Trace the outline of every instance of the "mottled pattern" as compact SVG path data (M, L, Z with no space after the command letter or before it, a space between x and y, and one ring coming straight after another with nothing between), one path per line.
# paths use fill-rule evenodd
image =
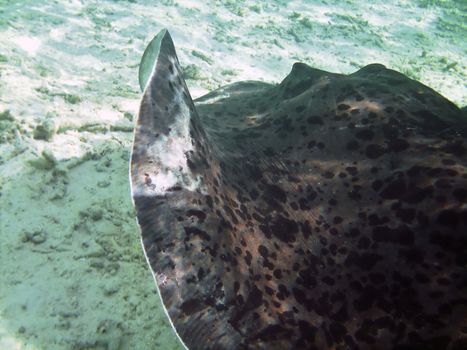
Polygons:
M131 163L132 192L142 233L143 245L167 311L181 339L191 349L467 349L467 119L457 107L429 88L381 65L369 65L350 75L331 74L297 63L279 86L256 82L243 82L227 86L192 102L183 78L169 33L162 40L160 55L142 100Z

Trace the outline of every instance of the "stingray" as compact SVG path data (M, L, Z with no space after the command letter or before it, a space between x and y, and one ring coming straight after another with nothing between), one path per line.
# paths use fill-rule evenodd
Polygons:
M153 39L145 53L140 68L140 84L144 91L136 124L130 171L132 195L142 236L142 245L167 314L178 336L188 349L467 349L467 120L461 109L430 88L380 64L370 64L349 75L326 72L297 62L280 84L246 81L227 85L193 101L187 88L172 40L166 29Z

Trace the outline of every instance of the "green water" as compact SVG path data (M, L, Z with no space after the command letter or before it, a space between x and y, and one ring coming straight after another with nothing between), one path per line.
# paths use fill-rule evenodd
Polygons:
M196 1L0 1L0 349L87 349L181 349L161 306L141 249L128 184L128 159L132 141L133 122L139 106L138 66L145 47L161 28L170 29L192 96L197 97L233 81L250 80L278 82L286 76L294 62L300 61L319 69L349 74L370 63L382 63L430 86L459 106L466 106L467 1L461 1Z

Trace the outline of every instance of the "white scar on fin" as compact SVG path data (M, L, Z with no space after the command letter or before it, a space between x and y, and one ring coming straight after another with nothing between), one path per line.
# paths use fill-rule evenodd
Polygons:
M192 173L188 166L187 153L193 150L193 141L190 135L190 121L191 115L190 109L184 98L182 87L175 89L172 100L169 105L172 109L176 106L179 112L173 116L175 122L172 124L168 135L160 134L156 140L146 146L145 152L146 164L139 164L138 180L136 182L136 186L132 190L135 195L144 196L161 196L167 193L171 189L175 187L179 187L189 191L198 191L203 192L203 187L200 178ZM173 81L177 76L180 69L178 61L174 56L167 57L174 68L174 73L166 72L169 81ZM157 101L153 101L151 92L152 84L148 83L145 88L144 95L147 96L149 104L153 105L157 104ZM150 83L156 73L156 66L155 64L148 82ZM137 128L145 128L145 125L138 125Z

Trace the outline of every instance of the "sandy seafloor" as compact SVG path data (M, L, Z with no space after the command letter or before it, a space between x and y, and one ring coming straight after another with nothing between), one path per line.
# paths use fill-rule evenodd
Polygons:
M378 62L403 72L435 89L461 107L466 104L467 2L423 0L377 1L226 1L205 0L121 1L0 1L0 349L80 350L155 349L181 349L162 309L151 274L144 259L129 192L128 163L132 140L132 130L140 98L137 76L139 61L145 46L158 31L166 26L171 32L193 96L197 97L229 82L250 79L279 82L290 70L294 61L303 61L314 67L348 74L369 63Z

